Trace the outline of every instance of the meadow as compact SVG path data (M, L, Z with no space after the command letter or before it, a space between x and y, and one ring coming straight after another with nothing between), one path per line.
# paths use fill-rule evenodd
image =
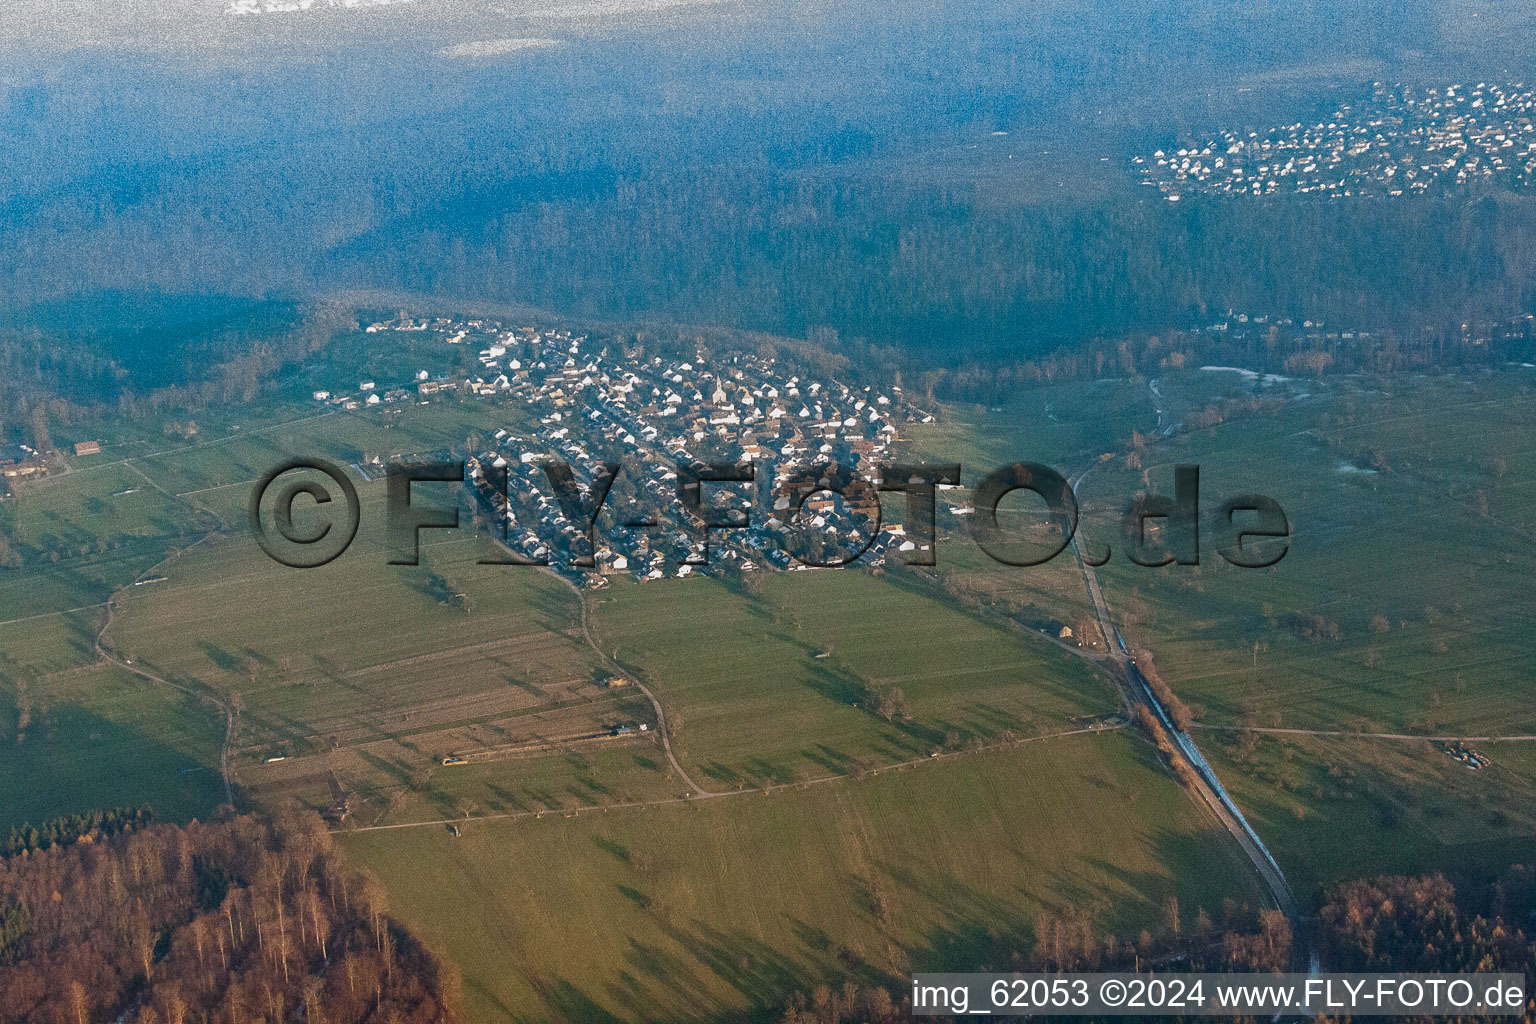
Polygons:
M21 711L14 691L0 688L0 794L0 830L99 808L148 805L167 821L206 817L224 798L217 767L222 724L200 700L163 689L119 668L103 666L46 681L29 689L29 720L22 740L17 739Z
M454 959L463 972L470 1016L479 1021L775 1020L791 993L842 980L901 985L909 972L966 965L1004 969L1027 958L1034 942L1030 924L1043 911L1087 916L1098 936L1133 940L1144 928L1158 931L1169 895L1191 920L1201 907L1219 921L1226 900L1258 902L1221 835L1157 765L1151 747L1126 732L1048 740L851 779L639 809L463 825L456 839L440 827L356 833L341 837L342 846L386 882L393 912Z
M1112 713L1117 707L1112 687L1087 664L1038 638L970 615L931 594L899 585L901 568L877 577L859 569L830 570L753 576L745 587L706 579L614 586L593 599L593 627L604 650L648 683L667 708L680 757L701 771L700 785L723 789L758 787L831 774L849 774L951 748L1071 729L1077 717ZM903 711L887 719L877 709L880 697L903 701Z
M1214 723L1433 734L1504 735L1536 733L1536 708L1530 703L1527 642L1532 516L1528 499L1536 460L1523 442L1536 424L1536 376L1516 369L1468 377L1420 378L1380 385L1351 380L1298 383L1278 409L1178 435L1153 447L1140 470L1116 459L1088 481L1092 493L1171 492L1171 466L1183 462L1202 467L1202 508L1209 517L1223 498L1243 491L1270 495L1284 507L1293 529L1288 552L1278 566L1257 570L1233 568L1214 554L1215 534L1207 529L1201 565L1142 569L1119 557L1099 572L1112 603L1135 608L1127 633L1151 649L1181 694Z
M1258 900L1236 851L1132 730L1123 729L1080 573L1069 553L1034 569L998 565L969 539L966 488L940 495L939 563L635 582L625 576L584 595L548 571L479 564L495 549L474 525L423 537L421 566L387 565L383 485L364 462L449 451L518 419L517 409L453 401L348 414L293 402L205 420L195 434L156 436L137 427L102 437L104 450L0 506L23 563L0 573L0 715L2 826L106 804L149 802L174 821L211 814L224 796L219 770L226 712L236 721L228 755L239 803L270 808L346 804L343 845L384 879L398 912L464 969L477 1020L769 1017L790 991L844 979L885 983L924 966L1005 966L1029 954L1039 913L1081 912L1122 938L1156 927L1166 895L1217 916L1225 899ZM1201 723L1196 738L1307 901L1331 881L1378 871L1447 867L1470 875L1516 854L1533 836L1532 743L1483 744L1495 767L1471 773L1429 741L1366 737L1369 732L1506 736L1535 733L1521 643L1530 536L1529 375L1511 369L1474 377L1257 383L1215 372L1039 386L995 407L953 406L909 438L919 459L963 463L967 489L994 467L1022 459L1081 474L1082 534L1117 553L1099 575L1127 642L1146 649ZM1214 556L1208 531L1200 567L1138 568L1127 563L1118 517L1138 491L1166 489L1177 462L1201 464L1205 510L1240 490L1275 496L1292 520L1291 553L1272 570L1235 570ZM273 563L242 527L250 485L275 462L302 452L345 466L362 496L362 529L348 553L324 568L299 572ZM1005 528L1040 532L1041 516L1019 495L1003 506ZM640 681L663 706L672 750L664 750L650 697L613 676ZM1264 399L1215 424L1209 409ZM442 505L451 490L418 489L417 502ZM1346 731L1347 737L1275 733L1274 729ZM101 651L160 681L103 661Z
M1292 524L1289 551L1272 569L1237 569L1217 557L1210 519L1203 524L1202 565L1147 569L1118 556L1098 574L1127 642L1153 652L1159 671L1201 722L1237 731L1196 730L1196 738L1303 896L1332 881L1385 870L1443 870L1472 875L1523 857L1536 833L1536 781L1529 742L1476 743L1495 758L1494 769L1471 772L1426 740L1356 738L1353 734L1490 737L1536 735L1528 651L1532 535L1529 490L1536 463L1524 441L1536 426L1536 378L1528 368L1514 367L1470 375L1372 380L1340 378L1257 385L1232 373L1195 373L1161 379L1170 422L1189 420L1223 398L1258 394L1269 406L1217 425L1188 427L1147 448L1140 468L1119 456L1089 477L1086 504L1143 491L1172 494L1172 465L1199 464L1202 508L1208 518L1227 495L1254 491L1278 500ZM1263 732L1276 729L1345 733L1336 737Z
M1118 709L1114 690L1092 659L1027 622L956 598L942 576L898 566L637 583L623 578L585 597L547 571L478 564L493 548L472 528L425 536L420 567L386 565L382 483L357 468L365 458L439 452L496 427L504 410L445 403L356 416L291 405L261 428L211 419L191 439L103 438L106 451L7 505L18 535L34 546L44 532L76 540L108 528L135 539L137 558L113 560L86 548L67 561L93 585L53 593L10 577L27 614L0 625L11 670L27 676L31 718L6 790L37 774L51 781L6 805L9 818L35 818L139 795L176 820L209 815L223 797L218 774L225 711L235 715L229 762L240 803L325 809L344 794L346 845L384 877L399 912L429 931L465 969L480 1017L765 1014L793 988L842 977L888 981L912 965L1001 962L1030 951L1029 922L1041 908L1090 914L1100 929L1130 935L1157 924L1166 894L1216 912L1227 897L1254 900L1249 878L1223 839L1159 769L1149 748L1127 731L1057 736L1100 725ZM248 488L265 468L298 451L346 465L362 498L362 528L350 551L329 566L302 572L274 564L241 527ZM681 776L657 740L656 715L644 694L602 685L617 672L644 682L663 704ZM19 693L9 686L0 735L15 736ZM98 660L100 649L170 687ZM609 737L614 722L647 725L651 732Z

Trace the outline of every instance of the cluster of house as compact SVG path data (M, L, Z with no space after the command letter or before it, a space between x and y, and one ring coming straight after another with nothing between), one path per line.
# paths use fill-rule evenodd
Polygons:
M45 476L62 465L58 450L40 451L25 443L0 443L0 500L10 495L10 483ZM77 457L100 455L102 450L99 441L89 440L74 444L74 452Z
M48 468L45 458L35 449L23 443L0 445L0 479L12 480L45 474Z
M1295 123L1262 131L1225 130L1203 140L1132 159L1145 185L1156 187L1171 202L1190 194L1266 195L1301 194L1332 196L1401 195L1483 184L1522 188L1536 180L1536 89L1482 83L1423 89L1375 82L1370 98L1358 105L1342 105L1323 122Z
M1458 741L1447 745L1443 750L1446 755L1453 758L1472 770L1480 770L1492 765L1491 759L1485 754L1475 748L1470 747L1462 742Z
M385 6L395 3L409 3L413 0L230 0L225 13L232 16L245 16L266 14L299 13L312 10L335 9L349 9Z
M881 523L874 467L893 461L901 424L933 420L904 397L901 389L806 378L769 356L746 352L688 358L626 357L615 346L565 329L509 328L488 320L400 319L370 325L368 331L435 331L450 345L477 344L479 374L454 381L418 373L417 401L459 386L478 396L515 402L537 418L537 431L497 430L485 449L471 454L468 471L483 509L504 531L505 543L514 553L548 563L594 587L611 575L627 572L642 580L723 571L752 572L767 566L789 569L858 559L878 566L890 549L914 550L901 526ZM612 478L595 535L570 518L544 466L552 459L568 466L579 494L587 496L611 464L622 467ZM705 465L754 466L751 482L703 483L696 501L683 501L678 479ZM368 381L345 403L400 400ZM705 523L729 520L734 513L742 528L712 530ZM817 488L825 471L840 494Z
M1247 343L1272 351L1305 350L1332 353L1341 364L1347 364L1373 348L1389 344L1410 345L1415 343L1414 335L1346 328L1323 321L1241 313L1229 310L1224 317L1189 329L1189 335L1221 336L1228 348L1239 351ZM1536 340L1536 313L1462 322L1453 329L1454 337L1441 337L1436 344L1442 356L1451 344L1465 351L1526 358ZM1421 333L1425 336L1448 334L1444 326L1426 325ZM1164 337L1173 340L1178 332L1164 332Z

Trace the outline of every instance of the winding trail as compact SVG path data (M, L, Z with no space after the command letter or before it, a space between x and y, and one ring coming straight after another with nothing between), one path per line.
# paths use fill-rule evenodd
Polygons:
M651 702L657 721L657 730L667 759L682 780L690 789L689 799L695 794L700 797L715 797L728 794L709 790L697 784L688 774L674 753L670 741L669 730L664 710L659 700L643 682L631 673L627 672L602 650L591 631L589 619L590 613L586 591L567 578L552 570L546 569L549 574L559 579L575 591L580 609L580 628L585 641L611 673L621 676L639 689Z
M127 586L118 588L103 604L107 611L106 617L94 640L94 650L99 660L116 666L142 678L213 705L224 720L224 734L219 753L219 769L224 792L224 803L232 813L235 808L230 753L238 727L238 711L233 701L222 698L211 689L191 686L166 679L135 665L127 658L118 658L106 636L116 620L118 599L132 587L161 573L164 568L176 562L187 552L221 535L229 526L225 518L212 508L193 499L173 495L135 464L136 459L128 458L112 465L124 465L145 480L149 485L172 501L182 500L195 511L210 516L217 524L199 539L183 547L173 548L166 557L143 571Z
M235 806L229 761L230 753L236 730L236 711L232 704L221 699L211 691L168 680L133 664L129 659L117 657L107 640L107 634L116 619L117 599L127 588L121 588L104 603L108 613L94 640L94 650L99 660L113 665L147 680L213 705L224 719L225 729L219 755L221 780L224 790L225 802L231 810ZM187 547L176 549L164 559L143 571L135 581L142 580L179 559L184 552L204 543L217 534L217 529Z

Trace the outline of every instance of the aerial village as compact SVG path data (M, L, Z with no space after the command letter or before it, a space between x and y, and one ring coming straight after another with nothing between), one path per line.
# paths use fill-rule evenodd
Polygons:
M615 353L622 347L564 329L508 328L495 321L399 317L367 326L366 332L433 332L447 345L477 346L479 372L463 380L418 370L410 388L365 380L349 395L316 390L313 399L353 411L408 402L430 402L461 388L476 398L519 404L523 424L533 414L536 429L498 429L466 462L477 505L509 556L547 564L588 588L602 587L618 573L644 580L726 572L751 573L767 567L793 571L852 562L879 567L891 549L911 552L917 547L900 525L881 522L875 467L895 461L903 425L934 419L904 398L901 388L809 379L756 352L731 352L712 357L627 359ZM568 465L584 511L589 509L593 482L608 479L607 466L616 464L596 527L588 536L589 511L572 515L545 468L552 461ZM680 495L679 471L709 477L705 466L755 466L751 482L703 482L689 503Z
M1144 185L1157 188L1169 202L1197 194L1260 196L1287 194L1333 197L1398 196L1480 186L1522 189L1536 181L1536 89L1480 83L1429 89L1377 83L1363 103L1341 105L1330 115L1313 123L1298 122L1265 130L1229 129L1198 141L1184 142L1131 158Z

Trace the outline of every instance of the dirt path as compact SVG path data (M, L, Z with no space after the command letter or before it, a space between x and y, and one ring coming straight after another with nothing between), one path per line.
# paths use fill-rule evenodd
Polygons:
M233 788L229 764L229 756L236 729L236 714L233 706L210 691L171 681L147 671L133 664L130 659L116 657L109 645L106 635L115 621L117 597L125 591L120 590L106 602L107 616L94 641L94 649L99 660L107 662L154 683L167 687L215 706L225 721L224 737L220 749L220 772L227 806L234 808ZM203 543L215 534L211 533L186 548L176 550L165 559L141 573L138 579L144 579L176 560L186 551Z
M1403 734L1395 733L1268 727L1252 727L1199 723L1191 723L1191 728L1215 731L1240 732L1244 731L1262 734L1357 738L1403 741L1419 741L1436 743L1471 742L1491 743L1502 742L1536 742L1536 735L1476 736Z
M572 817L615 810L648 808L771 793L853 780L855 776L839 774L745 789L705 793L689 797L661 798L644 801L630 801L556 810L518 811L475 816L470 818L456 818L386 824L333 830L334 834L350 834L375 831L387 831L427 827L440 827L487 821L508 820L554 816ZM911 769L922 765L980 755L1018 746L1075 736L1113 732L1128 727L1124 722L1061 731L960 751L933 754L868 770L864 777L872 777L891 771Z
M230 753L237 730L237 712L232 702L224 699L210 689L190 686L168 680L134 665L130 659L117 657L108 640L108 633L115 621L118 599L138 583L160 574L164 568L176 562L187 552L219 536L229 525L217 512L195 500L183 499L197 511L211 516L219 524L188 546L174 549L163 559L143 571L130 584L115 591L104 604L107 610L106 617L94 640L94 650L99 660L112 664L147 680L213 705L224 720L225 726L219 754L219 767L226 804L232 811L234 807L233 786L230 768ZM175 500L173 496L140 469L131 458L122 462L143 478L155 489Z
M657 729L667 759L682 780L690 789L689 797L713 797L727 794L711 791L697 784L688 774L675 755L670 742L669 730L662 705L653 693L642 681L620 667L601 648L591 631L589 619L590 614L586 591L564 577L550 570L550 575L555 576L568 585L576 594L580 609L580 628L585 641L609 671L628 680L640 690L650 701L657 719Z

